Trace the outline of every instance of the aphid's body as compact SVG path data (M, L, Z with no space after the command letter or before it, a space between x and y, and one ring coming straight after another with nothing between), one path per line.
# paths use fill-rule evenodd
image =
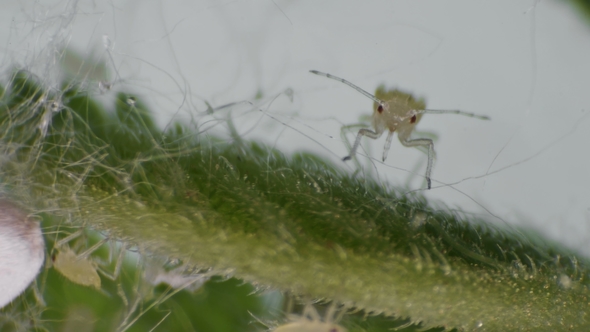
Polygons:
M415 126L421 120L422 113L411 115L413 110L425 110L425 103L423 99L416 100L412 95L396 89L388 91L387 92L382 84L376 89L375 96L380 99L386 100L389 105L389 109L379 111L379 104L374 101L373 125L377 132L383 132L386 128L391 132L398 130L398 137L409 137ZM399 123L395 121L387 121L384 119L396 119ZM403 127L398 125L403 122L407 122Z
M100 289L101 285L101 280L97 272L97 269L94 263L86 257L78 257L75 252L65 245L57 253L53 258L53 267L65 277L74 283L86 286L92 286L97 289Z
M424 110L426 106L423 99L416 100L412 95L396 89L387 91L383 85L378 87L375 93L375 97L386 102L389 107L383 107L378 103L374 101L374 112L372 116L373 127L375 128L375 133L381 136L385 129L389 131L386 148L383 153L383 160L386 159L393 133L397 130L398 137L401 143L405 145L409 143L411 134L415 127L422 117L423 114L415 111Z
M360 129L349 155L343 158L344 161L349 160L355 155L360 143L361 138L364 136L374 139L380 138L387 129L389 131L384 148L382 158L385 162L389 150L394 132L397 131L399 140L401 144L407 147L425 147L428 151L428 161L425 178L426 178L428 189L432 188L430 178L434 155L434 146L432 140L426 138L410 139L412 132L424 113L430 113L441 114L446 113L459 114L482 119L490 119L485 116L481 116L456 110L427 110L424 100L414 98L411 94L395 89L387 91L384 86L378 86L374 96L348 81L332 75L313 70L309 72L337 80L352 87L356 90L374 101L374 109L372 120L374 131L367 129Z

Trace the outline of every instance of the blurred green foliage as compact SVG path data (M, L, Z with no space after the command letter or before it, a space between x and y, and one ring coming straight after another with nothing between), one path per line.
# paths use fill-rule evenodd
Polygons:
M586 20L590 22L590 0L575 0L573 1L584 15L586 19Z

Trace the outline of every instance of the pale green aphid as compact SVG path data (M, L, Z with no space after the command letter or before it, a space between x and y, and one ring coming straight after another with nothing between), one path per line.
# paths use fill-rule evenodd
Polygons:
M68 247L64 246L59 249L53 261L53 267L69 280L75 283L85 286L91 286L99 290L101 286L101 280L97 272L97 269L94 263L85 257L80 257Z
M432 139L424 138L411 139L411 134L424 113L437 114L459 114L486 120L490 118L486 116L482 116L457 110L427 110L424 99L417 99L410 94L396 89L386 90L384 86L379 86L374 95L371 94L350 82L346 80L327 73L311 70L311 73L330 78L341 82L353 88L374 101L374 111L372 117L372 124L375 131L364 128L359 130L357 137L348 156L343 158L344 161L349 160L355 155L363 135L373 139L380 138L386 129L389 131L384 148L382 160L385 161L389 150L394 132L398 131L398 138L401 144L407 147L425 147L428 151L428 162L425 177L427 181L428 190L431 188L431 174L434 156L434 145Z

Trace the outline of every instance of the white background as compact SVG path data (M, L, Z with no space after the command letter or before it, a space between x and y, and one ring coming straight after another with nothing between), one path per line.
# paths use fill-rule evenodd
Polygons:
M426 97L429 109L459 109L492 117L490 122L454 115L425 115L417 129L438 134L432 191L423 190L426 155L415 149L404 148L395 140L386 163L379 162L385 137L375 141L364 139L362 154L376 158L357 157L370 177L413 190L420 190L434 206L446 206L472 212L496 224L516 224L532 229L590 256L590 156L590 109L590 27L570 4L556 1L297 1L275 0L235 1L24 1L0 4L0 63L5 78L13 65L21 65L40 75L47 84L57 86L58 78L53 72L66 46L85 57L107 62L107 74L85 76L88 88L96 90L98 79L114 82L114 89L101 94L107 103L117 89L133 91L155 111L162 126L174 120L209 129L205 101L214 107L245 100L260 104L266 115L243 104L215 111L216 118L233 117L245 139L263 139L286 152L311 151L354 171L353 163L338 160L349 152L339 136L342 125L358 123L361 116L372 113L372 102L345 85L307 72L312 68L345 78L371 92L381 83ZM289 87L294 91L293 102L280 93ZM221 123L214 129L221 133L226 124ZM104 35L111 41L107 52ZM260 91L263 99L254 101Z

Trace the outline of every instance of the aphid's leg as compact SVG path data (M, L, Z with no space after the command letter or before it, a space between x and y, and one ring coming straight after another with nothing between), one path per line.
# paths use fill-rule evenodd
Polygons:
M416 147L420 146L427 147L428 151L428 160L426 172L425 178L426 177L428 189L431 189L431 172L433 163L434 151L433 141L430 139L423 138L419 139L400 139L401 144L407 147Z
M119 248L118 247L119 252L117 256L114 269L112 273L109 272L99 267L98 269L101 274L106 277L110 280L115 281L118 279L127 251L125 244L121 244ZM113 258L113 252L117 249L117 245L111 242L109 250L109 263L111 263Z
M312 321L321 321L321 318L319 314L315 308L314 307L312 303L307 303L304 308L303 313L303 317L310 319Z
M324 321L328 323L332 323L336 321L335 318L337 310L337 306L335 301L332 301L332 302L328 308L328 309L325 315Z
M84 259L88 258L90 254L91 254L99 248L110 239L106 238L104 238L91 247L87 249L82 253L78 255L79 260L80 259Z
M387 157L389 149L390 149L391 143L393 136L394 132L392 131L390 131L387 137L384 147L383 153L382 160L385 161Z
M369 129L360 129L357 135L357 137L349 155L343 158L343 162L349 160L353 157L355 156L356 152L360 143L362 136L366 136L373 139L377 139L382 135L382 131L379 131L375 132Z
M82 235L84 230L80 229L58 241L56 243L55 247L59 247L58 248L64 245L73 239L78 237Z

